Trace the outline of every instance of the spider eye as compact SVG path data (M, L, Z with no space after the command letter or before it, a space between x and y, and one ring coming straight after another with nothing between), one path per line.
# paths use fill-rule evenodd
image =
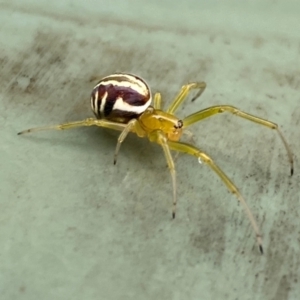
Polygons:
M177 125L174 125L175 129L179 129L183 127L183 121L182 120L178 120Z

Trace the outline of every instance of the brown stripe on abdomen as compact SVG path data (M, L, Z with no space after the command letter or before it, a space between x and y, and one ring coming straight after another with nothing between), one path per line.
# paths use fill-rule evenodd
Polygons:
M135 118L145 111L151 102L151 94L149 88L145 82L139 78L132 75L118 74L113 74L113 75L103 78L94 88L91 95L91 102L93 111L96 117L100 119L101 118L112 120L118 120L119 123L121 119Z

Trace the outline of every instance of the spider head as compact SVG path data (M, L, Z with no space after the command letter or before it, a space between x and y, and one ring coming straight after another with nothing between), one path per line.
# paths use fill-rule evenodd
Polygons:
M152 107L149 107L139 118L140 124L145 131L145 132L150 133L153 131L160 130L166 135L169 140L174 141L178 141L182 134L183 126L183 122L173 115L160 110L156 110Z
M173 128L169 128L168 132L165 132L169 140L174 141L178 141L180 138L182 134L183 128L183 124L182 120L178 120L178 118L175 122L175 125L173 122Z

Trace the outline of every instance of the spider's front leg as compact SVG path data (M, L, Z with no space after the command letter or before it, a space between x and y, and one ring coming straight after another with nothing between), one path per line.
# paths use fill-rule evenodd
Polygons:
M199 90L196 95L192 98L192 101L195 101L198 97L202 96L201 95L204 91L206 87L206 83L204 82L192 82L192 83L184 85L182 87L180 91L173 101L169 107L166 112L172 114L174 114L177 109L182 103L186 98L191 91L196 89L200 89Z
M183 119L183 123L185 128L193 124L202 120L216 115L222 113L227 112L231 113L231 114L250 121L257 124L264 126L268 128L276 130L286 149L288 157L290 164L290 171L292 176L294 171L293 160L293 155L291 150L285 138L279 129L278 125L275 123L259 117L250 114L242 111L234 106L226 105L218 105L216 106L212 106L192 114Z
M257 241L260 251L263 255L262 238L259 228L253 215L250 209L245 200L235 185L228 177L215 163L208 155L199 149L189 144L178 142L168 141L167 143L170 149L173 150L189 154L195 156L200 159L208 165L220 178L227 187L230 192L235 195L242 204L249 219L254 231L256 234Z

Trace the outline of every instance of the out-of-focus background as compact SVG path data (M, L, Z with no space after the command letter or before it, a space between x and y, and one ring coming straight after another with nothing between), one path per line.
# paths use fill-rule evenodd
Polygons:
M0 230L0 299L207 299L258 299L271 300L298 299L300 292L299 170L297 156L300 150L300 72L299 1L211 1L189 0L180 4L173 1L66 1L0 1ZM176 160L178 176L178 206L176 219L171 221L172 189L170 177L162 150L154 144L131 135L122 146L117 166L112 163L118 133L98 128L83 128L61 132L52 131L20 136L15 133L27 128L82 119L92 116L89 104L89 95L93 85L89 80L94 75L104 76L117 71L136 73L147 80L153 92L161 91L165 105L170 103L182 85L191 81L206 81L208 90L195 102L186 101L177 113L182 117L211 105L228 104L278 123L295 154L295 174L291 179L286 152L276 132L228 114L213 117L193 126L194 139L197 145L207 152L236 184L252 209L263 233L265 254L259 254L252 229L241 207L215 174L205 165L200 165L195 158L181 155Z

